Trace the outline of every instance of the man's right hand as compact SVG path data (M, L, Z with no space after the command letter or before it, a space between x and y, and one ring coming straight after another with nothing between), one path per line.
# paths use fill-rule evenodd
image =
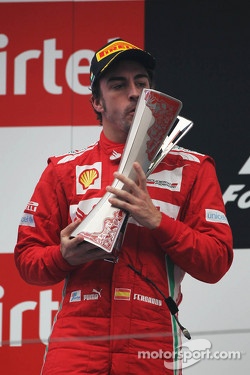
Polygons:
M103 250L88 242L84 241L84 237L80 234L74 238L70 238L71 234L81 221L82 220L78 219L74 222L73 222L61 231L61 245L60 249L63 257L69 264L74 266L83 264L87 262L97 260L99 259L112 258L112 256Z

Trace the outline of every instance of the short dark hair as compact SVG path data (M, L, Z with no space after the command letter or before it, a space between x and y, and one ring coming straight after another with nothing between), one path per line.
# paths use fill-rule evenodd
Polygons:
M96 80L94 84L92 86L92 95L90 100L91 102L91 104L96 115L97 120L99 121L100 125L102 125L102 114L95 109L93 105L93 99L100 99L101 95L100 82L100 80Z

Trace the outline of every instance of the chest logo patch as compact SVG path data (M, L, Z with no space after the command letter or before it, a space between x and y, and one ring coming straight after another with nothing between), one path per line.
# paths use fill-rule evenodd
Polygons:
M76 166L76 193L79 194L84 194L90 189L100 189L101 187L101 162L97 162L91 165Z
M82 185L84 189L87 189L90 185L94 183L94 181L98 178L99 174L97 170L95 169L89 169L82 172L79 177L79 181L81 185Z
M81 290L79 290L71 292L70 298L69 302L77 302L81 301Z
M115 300L130 300L131 294L131 289L125 288L115 288L114 297Z

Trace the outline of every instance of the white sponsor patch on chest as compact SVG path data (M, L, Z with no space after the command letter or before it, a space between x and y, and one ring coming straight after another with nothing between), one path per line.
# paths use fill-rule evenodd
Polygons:
M156 173L153 173L148 177L147 182L147 186L151 186L151 187L155 186L159 188L166 189L173 191L180 192L183 172L183 167L180 167L170 171L168 170L164 170L160 172Z
M70 299L69 303L70 302L77 302L81 301L81 290L79 290L71 292Z

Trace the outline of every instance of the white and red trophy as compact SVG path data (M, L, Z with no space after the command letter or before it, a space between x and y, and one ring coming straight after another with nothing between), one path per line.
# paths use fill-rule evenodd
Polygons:
M178 115L182 107L182 103L178 100L163 93L150 89L144 89L138 101L134 117L119 166L118 172L134 180L136 179L136 175L132 165L135 161L139 162L147 176L153 171L160 162L181 138L189 131L193 124L192 122ZM108 199L113 195L107 192L103 197L82 222L78 226L70 236L74 237L81 233L86 241L95 245L110 254L118 256L129 215L128 213L111 205ZM124 184L115 178L112 185L119 189L124 189Z

